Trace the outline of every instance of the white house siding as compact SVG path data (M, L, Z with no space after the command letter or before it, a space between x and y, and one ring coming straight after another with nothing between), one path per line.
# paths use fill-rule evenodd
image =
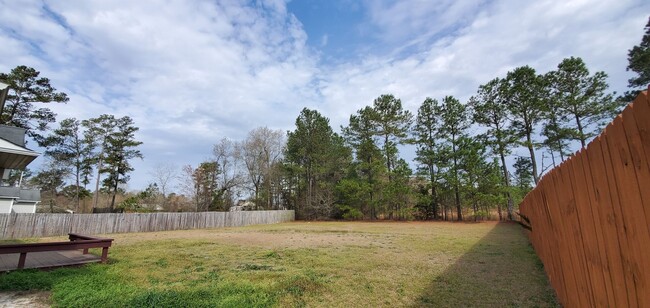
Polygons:
M12 206L13 202L13 199L11 198L1 198L0 196L0 213L11 213Z
M13 211L16 213L35 213L36 211L36 204L39 202L31 202L19 201L13 204Z

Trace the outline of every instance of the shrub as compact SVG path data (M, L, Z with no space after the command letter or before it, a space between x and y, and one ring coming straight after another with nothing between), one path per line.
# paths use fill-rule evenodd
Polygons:
M339 212L341 213L341 217L346 220L359 220L363 219L363 214L359 209L346 205L338 205Z

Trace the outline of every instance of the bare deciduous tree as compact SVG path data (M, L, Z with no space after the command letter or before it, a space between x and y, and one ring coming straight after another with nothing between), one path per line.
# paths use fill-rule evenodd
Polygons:
M195 206L195 210L198 211L198 200L197 202L199 188L197 180L195 176L195 169L190 165L185 165L181 168L181 172L179 176L179 187L181 191L188 199L192 200Z
M242 149L242 155L256 202L260 205L262 198L261 194L263 191L265 201L264 208L273 208L274 192L274 186L278 186L278 173L274 171L277 164L281 159L285 143L284 133L280 130L273 130L266 127L259 127L249 132L247 139L243 142Z
M241 145L239 142L233 141L227 138L223 138L218 143L214 145L213 150L214 161L217 163L220 169L219 180L219 193L225 206L224 208L228 208L235 204L233 199L237 194L237 188L243 184L244 180L241 151Z
M178 167L172 163L166 162L160 162L155 164L153 168L149 173L153 178L155 182L158 186L162 195L162 206L165 207L166 205L168 191L167 191L171 184L177 176Z

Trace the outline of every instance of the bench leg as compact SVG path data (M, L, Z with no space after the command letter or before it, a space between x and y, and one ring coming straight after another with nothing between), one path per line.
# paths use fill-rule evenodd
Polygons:
M101 261L102 263L106 263L108 254L108 247L103 247L102 252Z
M88 250L90 249L87 248L85 249L83 249L83 254L88 254Z
M20 255L18 265L18 269L23 269L25 264L26 256L26 252L22 252L24 253L20 253Z

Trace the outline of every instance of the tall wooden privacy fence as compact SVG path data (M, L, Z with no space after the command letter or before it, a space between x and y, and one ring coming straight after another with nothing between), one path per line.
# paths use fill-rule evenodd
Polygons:
M103 214L0 214L0 239L10 239L66 235L71 232L88 235L112 233L145 232L228 227L243 226L257 224L268 224L293 221L295 217L294 211L256 211L222 212L172 213L125 213Z
M529 234L532 244L543 263L550 281L563 305L567 307L650 307L650 105L647 93L642 93L611 123L607 126L603 133L573 157L545 175L535 189L527 195L520 207L521 213L529 218L532 230Z

